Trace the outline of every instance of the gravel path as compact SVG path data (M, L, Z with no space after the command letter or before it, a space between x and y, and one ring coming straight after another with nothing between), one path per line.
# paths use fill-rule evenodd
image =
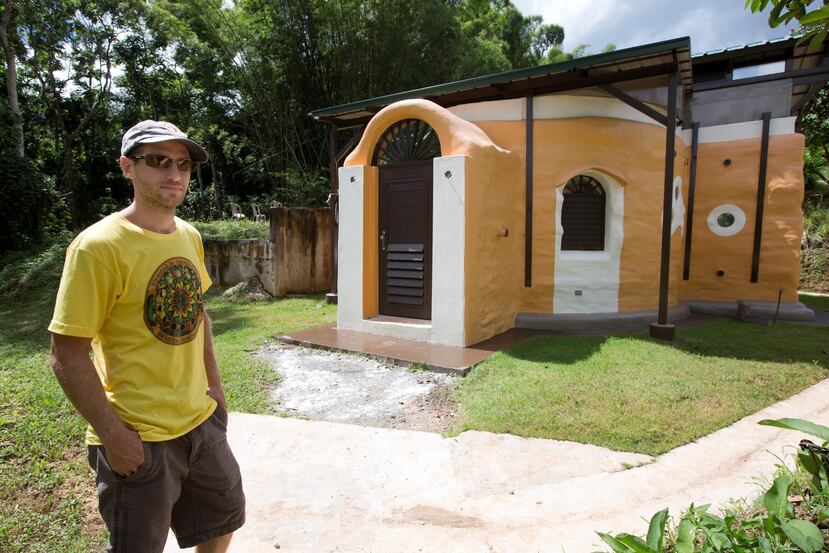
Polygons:
M274 343L258 351L256 355L265 360L280 374L281 380L273 390L271 396L279 413L306 419L349 423L387 428L444 432L456 414L450 398L451 387L458 377L423 371L414 371L360 355L326 351Z

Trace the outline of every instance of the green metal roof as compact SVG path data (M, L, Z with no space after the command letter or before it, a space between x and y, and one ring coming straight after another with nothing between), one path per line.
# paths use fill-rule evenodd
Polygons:
M728 52L733 52L749 48L768 45L783 43L790 41L794 39L798 39L805 35L803 33L794 33L792 34L775 38L736 45L701 52L693 53L692 58L699 58Z
M312 111L308 115L316 119L336 116L369 108L387 105L400 100L433 96L535 77L612 64L658 54L665 54L675 51L684 51L690 59L690 37L680 38L597 54L560 62L508 71L405 91ZM689 84L691 76L689 71L682 79L687 79Z

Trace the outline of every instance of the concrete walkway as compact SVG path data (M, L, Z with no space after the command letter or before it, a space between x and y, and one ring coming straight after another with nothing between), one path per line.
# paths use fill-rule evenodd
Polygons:
M793 451L802 435L755 424L763 418L797 417L829 425L829 379L718 432L654 458L575 443L472 432L446 439L436 434L233 413L228 437L242 468L248 501L247 523L235 536L230 550L235 553L412 552L591 552L602 548L594 530L645 534L650 515L668 506L674 516L691 503L719 505L731 498L756 496L760 489L754 477L771 477L780 456ZM179 551L172 536L165 551Z

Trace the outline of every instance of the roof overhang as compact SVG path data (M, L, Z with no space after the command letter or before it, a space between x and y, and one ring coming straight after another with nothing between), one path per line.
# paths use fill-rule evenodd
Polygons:
M400 100L419 98L426 99L445 107L468 103L524 97L529 94L539 95L640 80L650 85L667 85L669 73L678 72L680 85L687 94L692 89L692 69L689 37L676 39L593 55L557 63L514 70L401 92L313 111L308 115L319 121L334 123L338 128L362 124L384 107Z
M799 115L802 109L819 89L829 81L829 65L827 65L827 52L829 41L825 40L821 48L810 53L808 40L801 41L801 36L792 36L697 54L692 59L696 74L692 88L694 92L736 87L765 82L791 80L792 85L790 115ZM733 79L733 69L737 67L768 62L785 60L785 71L747 78ZM700 69L706 66L712 67L721 66L723 73L722 77L713 80L702 76Z

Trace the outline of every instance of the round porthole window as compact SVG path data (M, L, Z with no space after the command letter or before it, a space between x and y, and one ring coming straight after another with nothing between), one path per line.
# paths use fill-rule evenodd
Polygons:
M717 223L720 227L725 228L732 226L735 222L735 218L733 214L729 213L724 213L719 215L717 219Z
M725 237L735 235L743 229L746 219L745 214L742 209L735 205L731 204L721 204L713 209L709 214L707 221L709 228L714 234Z

